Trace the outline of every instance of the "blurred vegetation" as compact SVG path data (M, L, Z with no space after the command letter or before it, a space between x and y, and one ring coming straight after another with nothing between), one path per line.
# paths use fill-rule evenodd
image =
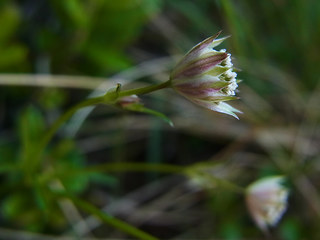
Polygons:
M319 175L320 115L320 67L320 2L313 0L238 1L234 0L128 0L0 1L0 184L0 239L52 239L51 236L70 236L76 239L95 238L125 238L128 234L143 239L154 239L145 232L159 238L168 239L258 239L266 237L253 223L245 207L243 196L217 183L215 178L231 181L242 187L263 176L275 174L286 174L291 191L288 210L278 225L270 230L271 239L320 239L319 221L320 215ZM73 138L69 133L72 122L63 127L46 148L39 167L31 157L51 123L69 107L87 97L94 89L76 89L80 81L72 80L74 89L60 88L55 75L85 76L87 81L100 80L113 87L118 79L133 86L138 82L152 83L166 80L170 69L177 56L185 53L191 46L222 29L222 35L232 35L223 45L233 55L235 64L239 69L238 78L242 80L239 95L242 99L231 103L244 112L239 121L197 107L168 90L143 97L146 106L168 114L176 127L171 128L154 117L136 113L130 113L111 107L97 107L86 120ZM39 87L15 86L6 80L11 76L20 81L36 74L50 74L57 87L45 88L43 76L34 81Z

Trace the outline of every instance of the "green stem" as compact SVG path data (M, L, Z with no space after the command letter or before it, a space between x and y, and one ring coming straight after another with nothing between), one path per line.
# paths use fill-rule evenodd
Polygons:
M199 168L199 163L188 166L181 166L168 164L154 163L152 164L146 163L119 162L121 163L109 163L101 164L77 170L68 170L68 176L80 175L87 174L91 172L95 173L98 172L104 172L108 173L113 172L154 172L172 174L176 174L186 176L189 178L196 178L200 173L203 176L209 181L216 183L220 187L224 188L237 193L243 194L245 191L245 189L232 182L231 181L216 177L206 171L207 168L203 162ZM48 175L42 179L43 182L51 180L54 177L61 177L61 174L67 174L61 171L60 173L55 173Z
M45 135L41 142L41 144L39 147L40 150L44 150L44 149L50 141L59 128L78 110L82 108L101 103L105 101L105 96L101 96L101 97L92 98L84 101L78 104L77 104L69 109L54 122L49 129Z
M214 174L210 173L208 170L213 165L217 165L210 162L206 161L198 163L194 164L184 168L184 174L191 178L195 178L200 177L200 178L204 177L205 180L215 183L217 186L237 193L244 194L246 190L242 187L228 180L226 180L222 178L215 177Z
M110 104L115 102L119 98L132 95L140 95L152 92L161 89L169 87L171 83L170 80L163 83L158 84L146 87L128 90L122 91L108 92L103 96L92 98L79 103L72 107L68 110L55 121L49 129L41 141L39 146L35 152L29 156L30 159L34 159L34 167L37 167L39 162L40 162L41 156L44 150L51 140L54 135L63 124L77 111L82 108L87 107L93 105L102 104Z
M102 164L95 166L87 168L88 171L97 172L125 172L129 171L140 172L153 172L166 173L170 173L183 174L183 172L185 168L181 166L172 165L168 164L159 164L141 163L137 163L124 162L120 163L110 163Z
M206 175L209 179L217 183L219 186L241 194L245 192L245 189L228 180L216 177L212 174L206 172L206 169L200 168L198 167L199 163L187 167L168 164L158 164L152 163L154 164L146 163L137 163L123 162L121 163L109 163L97 165L92 167L86 168L86 171L95 172L126 172L130 171L139 172L149 172L153 171L161 173L165 173L180 174L186 176L190 176L189 172L199 172Z
M77 198L68 194L60 193L55 193L56 195L70 199L74 204L88 213L89 213L95 216L105 223L132 236L142 240L157 240L159 239L155 237L129 224L102 211L97 208L93 205L87 202Z
M136 95L140 95L152 92L160 89L165 88L170 86L170 81L166 81L168 82L161 83L159 84L146 87L129 90L124 91L120 91L115 97L115 92L109 92L102 96L86 100L72 107L68 110L54 122L54 123L50 128L44 138L40 147L40 149L44 149L48 143L49 143L53 136L61 126L61 125L69 119L76 111L82 108L103 103L108 104L115 102L117 98L120 98L125 96Z
M120 163L109 163L101 164L89 167L82 169L72 170L68 169L67 172L60 172L56 173L52 172L46 175L42 176L41 181L43 182L47 182L56 177L60 178L66 174L69 176L82 175L90 173L96 173L107 172L105 173L114 172L154 172L170 174L180 174L185 176L185 167L175 165L167 164L158 164L140 163L122 162Z
M158 84L141 88L135 89L130 90L120 91L118 96L121 97L133 95L141 95L155 91L161 89L165 88L170 87L171 83L171 80L168 80L168 81Z
M239 186L228 180L223 179L214 177L212 174L211 177L213 180L213 181L217 182L219 186L237 193L243 194L245 193L245 189Z

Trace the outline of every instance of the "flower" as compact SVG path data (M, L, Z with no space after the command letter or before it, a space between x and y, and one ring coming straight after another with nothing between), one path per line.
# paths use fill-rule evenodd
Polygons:
M208 38L198 44L189 51L175 67L170 77L173 89L191 101L199 105L215 111L231 115L238 119L236 112L241 113L240 111L225 103L225 101L236 99L235 92L238 85L236 79L237 74L233 70L233 65L231 61L231 54L227 53L225 49L218 51L212 49L224 41L227 37L217 39L220 33Z
M246 203L248 208L251 215L258 227L264 231L266 231L268 226L272 226L276 225L282 216L285 211L287 207L287 199L289 194L289 190L281 184L285 178L281 176L275 176L263 178L249 185L246 190Z
M116 104L120 107L126 109L126 108L130 108L132 106L136 104L141 104L140 98L136 95L132 95L128 96L122 97L118 99L117 100Z

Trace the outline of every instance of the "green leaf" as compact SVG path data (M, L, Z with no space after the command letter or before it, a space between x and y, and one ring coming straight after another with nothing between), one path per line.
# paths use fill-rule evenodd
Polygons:
M6 70L11 67L16 65L20 64L26 59L28 51L24 46L17 44L16 44L0 48L1 53L0 58L0 69L2 70Z
M38 100L42 107L50 110L55 109L62 106L66 101L67 96L65 92L61 89L51 88L46 88L40 93L39 98Z
M88 6L84 6L86 5L81 1L77 0L59 1L54 0L53 2L58 8L67 18L72 24L78 27L87 28L89 24L88 11Z
M50 198L49 200L50 195L48 195L44 188L38 183L34 183L33 187L34 199L37 206L45 215L47 217L50 210Z
M75 193L79 193L85 190L88 185L89 181L89 175L70 175L70 169L75 170L80 170L84 168L85 164L85 159L81 152L76 147L73 141L69 140L62 140L52 149L50 153L50 157L53 161L52 160L53 167L57 172L59 174L59 178L65 188L68 192Z
M0 207L3 218L9 222L11 222L16 226L20 226L20 228L35 231L41 231L47 226L58 227L60 228L65 226L66 222L60 211L57 211L57 207L56 203L52 201L52 195L49 195L50 192L41 190L41 196L37 194L39 194L39 189L20 189L20 190L5 197L0 203ZM40 207L41 211L38 211Z
M131 111L146 113L157 117L161 119L167 123L172 127L174 127L174 125L173 123L167 116L160 112L144 107L142 104L138 103L132 103L134 104L129 104L126 106L124 108Z
M0 138L0 173L11 171L14 171L16 168L17 150L16 152L17 147L16 142L11 142L9 139L9 141L3 137L4 138Z
M0 174L3 173L12 172L16 170L17 168L18 167L14 164L10 164L10 163L8 164L1 164L0 167Z
M126 55L119 49L117 49L113 44L109 47L103 46L107 44L103 43L94 43L96 42L89 44L83 49L83 52L88 60L96 65L109 70L116 71L122 70L129 67L131 65L130 61Z
M6 23L1 25L0 36L0 46L9 42L11 37L14 35L19 25L20 18L18 9L14 8L13 6L7 5L3 7L2 6L0 13L0 22L2 23Z
M44 134L45 126L44 118L39 110L32 106L28 106L22 113L19 119L18 126L20 138L22 144L22 148L23 150L22 155L26 156L38 145L39 141L43 135Z
M280 230L279 230L281 237L281 239L290 240L295 240L302 239L303 233L302 225L298 219L294 218L287 218L287 219L283 221L279 227Z
M19 215L23 208L22 206L24 202L24 199L22 195L20 194L13 194L8 196L2 201L2 205L1 207L2 211L1 211L4 218L9 219L16 217L18 215Z
M109 186L116 186L118 182L118 179L110 175L108 175L104 173L92 172L88 172L89 177L92 182ZM85 175L85 172L84 173Z
M177 10L180 13L185 16L187 20L193 27L194 28L188 28L189 32L195 29L197 29L197 31L206 33L211 30L215 28L214 21L212 21L204 14L203 14L206 9L208 9L208 1L186 1L182 0L176 1L178 0L174 1L168 1L168 4L173 7L172 8Z

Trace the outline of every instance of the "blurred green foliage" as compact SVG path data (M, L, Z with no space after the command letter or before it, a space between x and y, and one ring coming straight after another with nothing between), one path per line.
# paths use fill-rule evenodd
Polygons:
M27 63L28 48L22 43L18 39L17 33L19 30L19 26L21 21L21 17L18 8L9 1L4 1L1 3L0 14L0 21L2 26L0 33L0 49L1 53L0 60L0 71L12 71L17 72L17 71L26 69Z
M55 185L57 181L68 193L77 194L84 192L88 188L89 181L98 183L101 185L113 186L117 183L114 178L94 172L83 172L82 174L70 175L70 171L82 171L85 166L85 159L83 155L75 145L72 140L63 139L49 149L45 155L46 161L36 173L36 176L31 176L34 162L27 158L38 147L44 133L46 126L42 113L35 107L29 106L20 113L17 124L19 142L5 143L1 145L0 172L8 172L2 185L1 194L6 194L1 204L2 213L4 218L16 226L20 226L33 231L42 231L50 226L54 228L63 228L66 223L62 213L56 210L58 207L57 202L50 192L50 185ZM57 174L60 180L53 180Z
M319 61L319 57L314 54L320 51L318 43L320 34L320 21L319 17L320 5L315 1L310 0L306 1L259 1L261 2L245 1L240 4L237 1L227 0L225 1L218 1L222 11L226 17L225 20L229 30L232 35L232 45L236 54L251 59L264 61L266 63L273 64L285 71L301 79L300 83L302 88L311 89L317 85L318 79L318 70L315 65ZM258 87L258 83L250 77L245 80ZM262 91L264 86L259 81L260 86L259 90Z
M53 73L103 75L124 69L131 65L132 60L126 55L126 47L137 39L145 21L157 11L160 1L154 0L106 1L102 0L86 1L73 0L67 1L52 0L48 1L2 1L0 12L0 22L4 23L0 33L0 48L2 53L0 60L0 71L37 71L41 72L49 71ZM41 66L41 62L44 57L50 64L49 70Z

